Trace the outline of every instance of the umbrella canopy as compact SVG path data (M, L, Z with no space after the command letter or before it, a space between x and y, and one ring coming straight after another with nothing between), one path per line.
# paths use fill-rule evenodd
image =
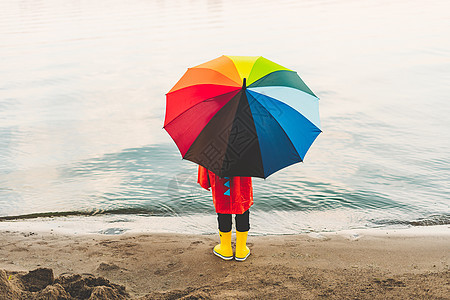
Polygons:
M166 111L164 127L175 142L183 158L203 166L221 177L244 176L265 178L283 168L303 160L306 153L317 136L321 133L319 114L319 100L295 72L262 57L244 56L222 56L218 58L189 69L166 95Z

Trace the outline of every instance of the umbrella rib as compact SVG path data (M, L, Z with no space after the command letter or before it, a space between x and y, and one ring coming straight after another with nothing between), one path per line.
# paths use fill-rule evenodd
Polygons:
M242 93L245 97L247 102L247 105L249 105L248 96L247 91L246 93L245 89L242 89ZM229 148L230 148L230 136L228 136L228 143L226 144L225 153L227 153ZM262 167L263 175L264 176L265 176L264 171L264 162L261 156L261 160L260 162ZM261 149L259 141L258 135L256 135L257 144L259 149L260 154L261 153ZM252 121L255 127L255 131L256 130L256 126L253 117L253 115L251 115ZM236 110L235 115L237 112L240 104L237 105ZM225 162L222 162L221 168L223 168L223 163ZM233 121L233 123L236 117L236 115ZM232 126L231 128L233 128L233 125ZM240 98L240 100L239 103L241 100Z
M263 80L264 79L270 75L276 72L284 71L289 72L296 73L298 76L298 73L294 71L290 70L275 70L271 71L272 72L266 74L250 84L248 87L250 87L256 83Z
M202 67L195 67L191 68L188 68L179 81L172 88L167 94L180 90L187 87L203 84L214 84L228 86L240 86L241 84L232 79L226 75L214 69ZM211 72L215 75L210 74L207 76L200 76L197 74L191 74L194 72ZM186 85L186 81L192 80L192 78L196 78L195 82ZM222 83L219 81L225 81L230 81L227 83ZM180 85L182 86L175 89L174 88ZM212 79L216 76L219 78L215 78L216 80ZM204 82L199 78L203 78Z
M296 109L289 104L283 101L276 98L262 93L254 89L258 88L259 87L255 87L253 88L248 88L251 92L256 93L258 94L269 98L284 104L296 111L304 117L311 123L316 127L322 132L320 124L318 125L317 125L313 122L300 111ZM299 90L295 88L283 86L266 86L260 88L270 87L268 88L274 87L291 89L302 92L303 93L307 95L317 99L317 101L321 101L320 100L318 97L310 95L310 94L303 91Z
M225 87L236 87L234 88L239 89L240 87L232 85L221 84L207 83L197 83L199 84L195 84L188 86L182 88L177 90L171 91L165 94L166 96L183 90L193 87L197 86L206 85L224 86Z
M291 139L284 129L275 117L257 100L256 97L254 97L251 95L253 99L258 102L258 103L275 121L280 127L281 129L284 133L288 139L289 142L297 154L300 159L300 162L303 162L303 160L300 156L297 149L292 142Z
M230 105L230 101L231 101L242 91L239 91L219 110L216 113L213 117L220 113L225 107L225 106ZM191 145L191 146L196 142L199 137L201 133L195 138L195 139ZM187 159L185 158L189 151L189 149L182 158L183 159ZM191 160L192 161L196 163L198 163L197 161ZM203 128L202 130L203 131L205 128ZM203 167L207 168L206 166ZM206 127L208 125L204 126ZM237 105L236 108L237 110ZM228 144L227 147L228 149ZM188 160L190 160L189 158ZM225 151L226 153L226 150Z
M162 127L164 128L166 127L181 116L182 115L196 106L204 102L217 97L220 96L224 96L228 94L235 93L239 90L237 88L236 90L229 92L205 99L197 103L185 110L174 118L169 122L165 125Z
M253 64L251 69L248 75L248 78L251 78L251 75L254 69L254 68L258 61L259 60L264 57L260 56L255 60L254 64Z
M223 73L220 72L216 70L211 68L201 67L193 67L196 69L202 69L211 70L216 72L224 76L234 82L239 86L241 86L241 83L236 81L233 79L232 79ZM237 73L237 70L236 71Z
M317 97L300 77L297 72L290 70L275 70L265 75L252 83L247 87L251 89L251 88L270 87L279 87L290 88L298 90L304 93L314 97L320 100L319 97ZM257 86L252 86L256 83L263 80L270 75L277 72L282 72L280 71L287 72L291 72L296 74L306 87L310 90L312 94L309 93L297 88L289 86L281 85L277 85Z

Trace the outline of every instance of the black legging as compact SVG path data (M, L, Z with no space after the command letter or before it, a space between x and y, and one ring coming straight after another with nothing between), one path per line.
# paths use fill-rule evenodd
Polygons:
M240 232L242 232L249 231L250 227L249 220L249 209L242 214L236 214L235 216L236 230ZM219 231L223 232L227 232L231 231L232 227L232 215L230 214L224 214L218 213L218 223Z

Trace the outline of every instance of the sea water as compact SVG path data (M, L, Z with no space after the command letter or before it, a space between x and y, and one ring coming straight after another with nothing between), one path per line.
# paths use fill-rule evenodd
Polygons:
M216 232L215 215L210 193L196 185L196 165L182 159L173 141L162 128L165 108L165 95L188 68L223 55L261 55L297 72L320 99L320 113L323 132L312 146L302 163L283 169L264 180L254 178L254 205L251 209L252 231L259 234L270 233L280 234L370 228L449 224L450 162L450 22L448 1L421 2L417 1L152 1L1 1L0 6L0 209L1 228L38 228L36 224L75 231L114 234L135 230L193 233Z

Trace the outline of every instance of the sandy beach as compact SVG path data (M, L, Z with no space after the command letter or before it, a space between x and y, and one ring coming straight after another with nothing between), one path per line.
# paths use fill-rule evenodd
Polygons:
M252 253L246 262L224 261L212 254L211 249L219 239L214 235L147 234L97 235L69 235L46 233L1 231L0 239L0 299L70 299L75 296L87 299L129 298L134 299L317 299L324 298L347 299L449 299L449 261L450 245L448 235L434 236L408 236L391 234L379 235L366 235L353 238L340 235L323 235L249 236L249 243ZM84 293L77 293L77 289L84 288Z

